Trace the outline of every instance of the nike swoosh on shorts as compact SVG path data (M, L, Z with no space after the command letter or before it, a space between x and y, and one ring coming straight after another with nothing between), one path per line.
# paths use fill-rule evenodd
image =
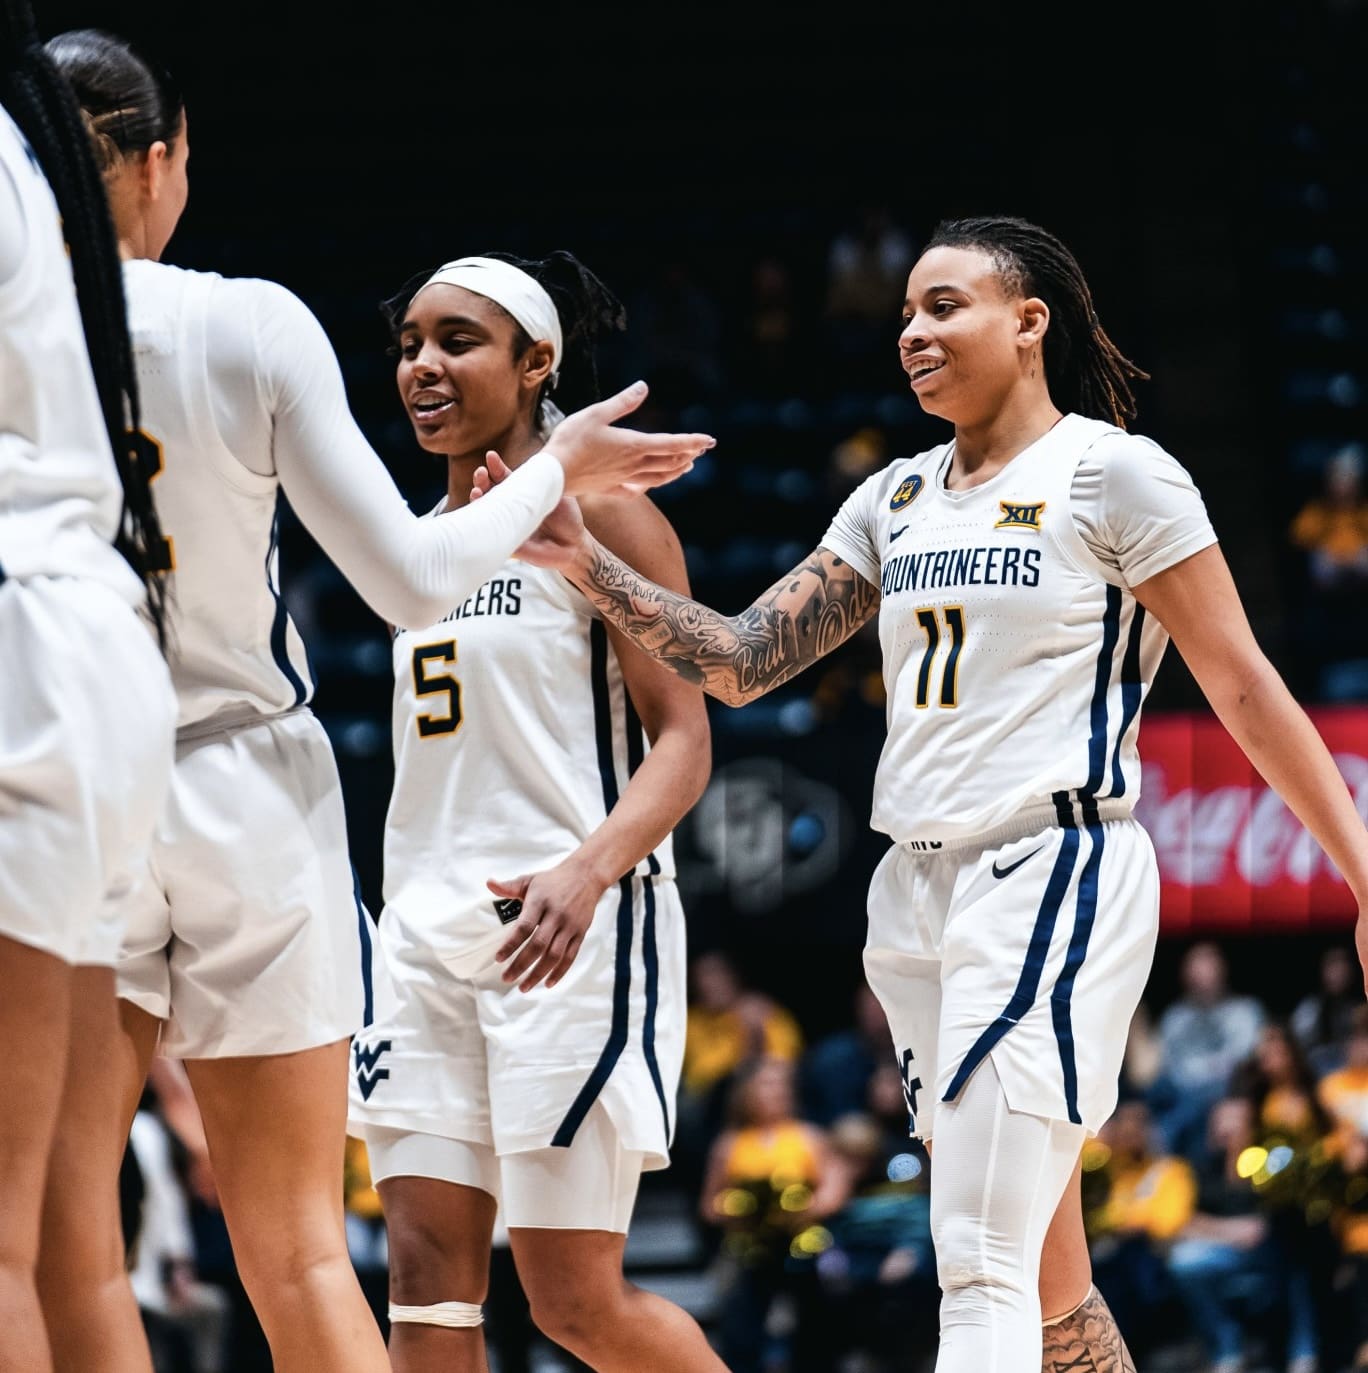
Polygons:
M992 873L995 878L1001 879L1007 877L1041 851L1040 846L1023 857L1003 868L999 868L995 860L992 866Z

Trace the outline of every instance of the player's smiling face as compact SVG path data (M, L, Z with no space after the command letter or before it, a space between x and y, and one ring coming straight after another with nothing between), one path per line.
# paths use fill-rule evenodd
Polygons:
M461 455L500 446L517 420L525 383L519 382L526 369L513 352L517 325L505 311L487 298L458 286L442 283L423 288L409 306L399 331L398 389L421 447L432 453Z
M939 245L928 250L915 264L909 277L899 344L900 363L923 410L958 424L970 424L995 407L1020 374L1022 309L1025 303L1019 295L1008 295L996 264L985 252Z

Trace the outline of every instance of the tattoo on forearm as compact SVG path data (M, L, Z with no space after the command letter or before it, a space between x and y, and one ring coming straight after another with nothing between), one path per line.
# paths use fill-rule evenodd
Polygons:
M832 553L820 549L740 614L730 618L646 580L619 559L599 547L586 576L575 581L606 619L673 671L729 704L740 705L778 686L841 644L877 610L880 591Z
M1113 1316L1100 1292L1094 1287L1081 1307L1064 1320L1044 1327L1042 1373L1136 1373L1136 1367Z

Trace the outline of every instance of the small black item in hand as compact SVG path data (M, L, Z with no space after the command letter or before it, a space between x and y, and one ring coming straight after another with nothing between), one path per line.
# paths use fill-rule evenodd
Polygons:
M523 904L521 900L516 898L497 899L493 904L501 923L505 925L515 922L521 913Z

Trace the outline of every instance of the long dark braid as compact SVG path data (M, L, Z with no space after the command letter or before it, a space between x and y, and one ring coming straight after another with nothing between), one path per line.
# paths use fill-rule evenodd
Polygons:
M541 259L526 259L500 250L477 254L509 263L534 277L551 296L561 323L563 347L553 399L565 414L601 399L597 363L597 343L608 332L620 332L626 329L626 308L596 274L567 250L556 250ZM434 267L411 277L398 292L380 305L392 335L396 335L414 294L438 268ZM534 342L519 325L515 330L513 348L518 356ZM544 384L537 400L537 422L543 421L543 402L552 397L550 382Z
M62 217L88 351L106 427L124 494L124 507L114 543L147 586L148 610L164 647L167 587L161 572L165 545L149 483L154 473L137 432L140 421L138 392L116 236L102 180L78 102L41 45L28 0L0 0L0 100L29 140L51 186Z
M1137 413L1131 381L1148 380L1149 374L1123 355L1101 327L1086 279L1072 253L1058 238L1034 223L1011 216L984 216L943 221L935 227L925 247L946 246L980 250L993 258L1010 289L1044 300L1051 313L1042 348L1050 397L1059 408L1124 427Z

